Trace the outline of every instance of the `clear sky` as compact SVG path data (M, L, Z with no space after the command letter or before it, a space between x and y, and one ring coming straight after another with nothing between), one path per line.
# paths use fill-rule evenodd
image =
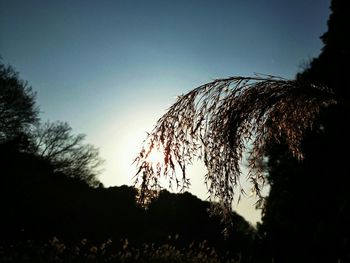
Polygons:
M319 54L322 44L319 38L327 29L330 0L168 0L94 0L57 1L39 0L0 0L0 55L5 63L11 64L38 94L37 98L43 120L58 120L67 121L77 133L87 133L87 141L98 147L102 157L107 161L100 179L106 186L131 184L135 169L130 164L140 148L142 141L158 119L174 101L175 97L215 78L260 73L276 75L292 79L302 64ZM207 198L200 164L189 171L193 186L191 191L202 199ZM255 201L249 198L238 206L237 210L252 222L259 220L259 214L251 204Z

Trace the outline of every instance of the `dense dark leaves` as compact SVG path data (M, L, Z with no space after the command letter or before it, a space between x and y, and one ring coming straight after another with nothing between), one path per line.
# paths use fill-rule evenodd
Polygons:
M262 158L268 146L273 143L277 143L283 138L293 156L300 160L304 158L301 146L301 142L306 131L313 128L313 122L321 108L336 103L333 93L325 87L313 85L307 82L287 80L271 76L258 76L253 78L247 77L233 77L225 79L219 79L199 87L180 97L158 121L152 133L147 137L144 147L135 160L138 168L135 184L141 188L140 202L148 199L148 194L160 189L160 176L167 177L170 187L174 185L182 190L189 187L189 180L186 173L186 166L198 158L204 162L208 171L205 177L211 199L219 202L224 211L231 211L231 203L243 190L240 186L241 164L244 153L248 152L249 179L252 185L252 189L259 197L261 188L264 182L264 169L261 164ZM150 157L153 151L161 151L164 156L163 162L151 162Z
M41 124L38 115L38 109L35 104L36 100L35 94L25 81L20 79L18 74L12 67L4 65L0 62L0 145L12 151L19 151L36 156L50 163L55 173L63 174L69 177L77 178L86 182L92 186L96 186L100 183L97 178L102 161L99 156L98 149L91 145L84 142L85 135L81 134L75 135L72 132L72 128L65 122L48 123Z
M27 83L20 79L12 67L4 65L0 62L0 143L5 141L14 139L27 131L30 127L38 121L38 111L35 105L35 94L27 84Z
M350 240L350 197L349 193L350 177L347 152L350 147L348 123L350 116L350 81L348 76L350 69L350 40L348 36L349 12L349 2L345 0L333 0L331 4L332 12L328 21L328 30L321 38L324 44L321 54L312 60L308 68L297 74L297 79L310 81L329 87L337 98L338 104L322 110L315 123L316 130L305 135L303 141L304 161L299 163L286 151L286 144L276 145L269 148L266 153L270 159L267 164L268 172L268 181L271 186L266 203L261 230L268 252L275 262L300 262L301 255L307 254L303 262L350 262L349 248Z
M321 85L325 85L334 91L337 96L339 102L346 105L348 112L350 108L349 104L350 98L350 80L348 76L350 69L349 60L350 62L350 39L348 36L349 12L349 3L345 0L332 0L331 7L332 12L328 21L328 31L324 34L321 37L324 46L320 55L312 60L309 66L303 71L297 74L297 79L305 79Z

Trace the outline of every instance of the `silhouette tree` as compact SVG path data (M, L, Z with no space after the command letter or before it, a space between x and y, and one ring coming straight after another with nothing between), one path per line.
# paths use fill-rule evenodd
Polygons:
M265 239L268 249L277 262L295 262L299 255L306 254L309 258L303 257L305 261L346 262L350 260L349 250L350 230L348 223L350 219L350 196L348 192L349 179L348 160L346 152L350 147L346 123L350 118L350 110L349 106L350 98L350 83L348 78L350 53L347 34L349 19L349 7L345 1L333 0L331 6L332 11L328 23L328 32L321 37L325 45L319 57L313 60L308 68L297 75L297 79L302 80L313 81L319 85L325 85L332 90L339 103L321 112L315 123L315 132L306 134L302 144L305 154L305 160L299 163L293 160L292 156L285 151L286 145L275 145L267 150L268 160L268 180L271 186L270 194L267 199L261 232Z
M98 149L91 145L84 143L85 135L81 134L76 135L72 134L72 128L65 122L54 122L56 123L47 122L36 127L32 132L32 149L33 153L38 155L51 163L54 168L54 171L62 173L70 177L78 178L85 181L92 186L98 186L99 182L97 176L100 171L100 166L104 162L100 159Z
M0 143L1 143L21 137L26 133L31 126L37 123L38 119L38 110L35 104L35 94L32 89L27 83L19 78L18 74L12 67L3 65L0 60Z
M311 80L322 85L326 85L332 89L338 96L343 105L349 106L350 92L350 81L348 77L350 54L349 52L350 40L347 36L348 34L348 30L347 25L349 21L349 6L346 0L332 0L330 8L332 12L330 15L328 22L328 31L321 36L324 46L320 55L312 60L308 68L297 75L297 78Z
M98 149L92 145L84 143L85 135L82 134L74 135L70 126L64 122L48 123L41 124L38 115L38 109L35 104L36 102L36 95L26 82L20 79L18 75L11 66L6 66L0 63L0 144L3 149L14 151L20 151L39 156L45 161L49 161L56 173L62 173L70 177L74 177L83 180L92 186L98 186L99 182L97 178L102 161L99 156Z

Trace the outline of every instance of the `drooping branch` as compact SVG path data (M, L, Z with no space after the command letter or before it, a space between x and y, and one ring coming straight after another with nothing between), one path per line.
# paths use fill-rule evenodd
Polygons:
M241 192L240 185L241 170L240 165L244 153L248 154L249 179L253 191L260 197L260 191L264 183L264 168L259 164L268 146L273 143L278 143L282 140L287 144L292 154L300 160L304 159L301 147L301 142L306 131L313 128L313 122L322 107L336 103L333 93L325 87L317 86L297 80L288 80L276 77L259 75L255 77L232 77L224 79L218 79L198 87L179 98L158 121L154 129L148 136L141 151L135 159L138 170L135 181L135 185L140 188L140 203L149 200L149 195L154 195L154 191L161 189L160 178L165 177L170 187L175 186L183 190L189 187L189 179L186 173L186 167L198 158L203 161L207 169L205 178L211 200L219 201L225 210L230 211L234 197L239 196ZM163 153L163 161L153 163L149 158L153 150Z

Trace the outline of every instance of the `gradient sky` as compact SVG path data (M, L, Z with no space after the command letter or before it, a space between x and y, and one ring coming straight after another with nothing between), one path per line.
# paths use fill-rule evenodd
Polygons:
M37 98L43 120L58 120L67 121L76 133L87 133L87 142L99 147L101 155L106 161L105 169L100 178L106 186L130 184L135 171L131 164L139 149L147 131L151 130L156 121L174 101L175 97L215 78L237 75L251 76L255 73L270 74L292 79L303 64L319 54L322 44L319 38L327 29L330 0L290 0L179 0L141 0L117 1L98 0L70 1L0 0L0 55L4 62L14 66L20 74L38 93ZM192 181L192 192L203 199L207 197L203 181L201 164L189 170ZM252 198L241 203L236 210L252 222L259 220L259 212L253 210Z

